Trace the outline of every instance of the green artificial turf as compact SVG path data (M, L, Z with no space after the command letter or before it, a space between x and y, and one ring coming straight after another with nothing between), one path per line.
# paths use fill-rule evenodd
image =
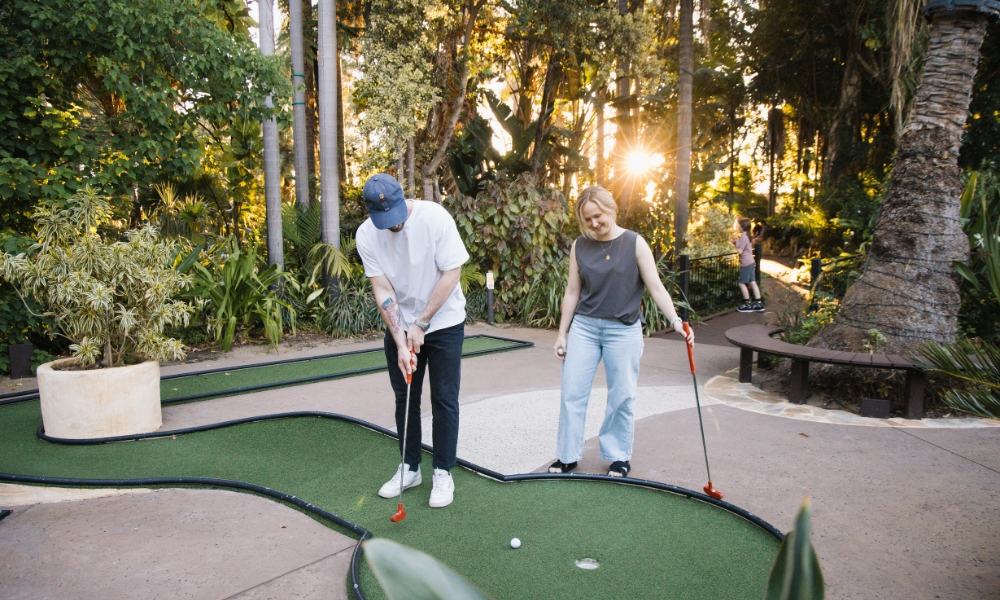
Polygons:
M374 349L370 351L267 366L236 368L226 371L161 380L161 400L168 402L193 396L205 397L231 394L242 388L265 386L282 386L287 382L314 377L333 378L351 375L356 370L385 369L385 352L381 349ZM463 346L463 355L521 347L518 342L482 336L466 337Z
M34 436L42 418L37 400L0 407L0 472L42 476L104 479L180 476L214 477L250 482L292 494L381 535L426 552L458 571L495 599L660 598L760 599L763 595L768 573L778 548L778 541L756 525L712 505L663 492L613 483L576 481L539 481L500 483L459 468L453 470L456 486L455 504L443 509L428 509L431 457L425 456L423 486L405 492L406 519L397 525L389 522L397 501L378 498L377 491L398 465L398 445L395 440L353 424L319 417L299 417L243 424L222 429L143 441L77 446L50 444ZM370 599L383 596L366 566L362 571L362 589ZM602 566L594 571L579 570L573 562L584 557L596 558ZM510 549L509 540L516 536L523 541L520 550Z

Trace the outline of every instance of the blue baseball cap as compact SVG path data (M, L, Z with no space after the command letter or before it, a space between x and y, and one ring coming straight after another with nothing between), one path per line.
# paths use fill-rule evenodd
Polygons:
M379 173L369 178L364 185L362 193L367 210L373 223L377 229L384 230L395 226L405 221L408 215L408 210L402 188L394 177L384 173Z

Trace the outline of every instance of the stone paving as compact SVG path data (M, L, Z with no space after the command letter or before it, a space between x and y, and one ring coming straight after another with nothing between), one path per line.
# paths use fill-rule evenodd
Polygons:
M738 368L714 377L705 384L704 390L705 396L723 404L751 412L805 421L842 425L928 429L955 428L963 428L967 429L1000 427L1000 421L996 420L970 417L907 419L897 417L882 419L864 417L846 411L826 409L818 406L793 404L781 396L761 389L750 383L739 383Z

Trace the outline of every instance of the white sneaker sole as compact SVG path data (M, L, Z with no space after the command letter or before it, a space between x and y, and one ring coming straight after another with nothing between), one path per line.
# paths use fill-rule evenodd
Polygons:
M428 505L432 508L441 508L445 507L449 505L453 502L454 496L454 490L444 499L431 499Z
M398 497L400 493L398 488L395 487L388 489L385 484L378 492L379 496L386 499ZM422 477L418 476L415 481L408 485L404 486L403 491L420 486L422 483Z

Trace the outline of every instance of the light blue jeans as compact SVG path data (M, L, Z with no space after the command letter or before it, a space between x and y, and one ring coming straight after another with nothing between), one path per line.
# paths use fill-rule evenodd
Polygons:
M603 459L610 462L630 460L634 436L634 407L640 362L644 347L641 324L626 325L616 319L601 319L579 315L575 315L567 337L566 354L562 368L561 405L557 441L557 458L564 463L578 462L582 457L587 408L597 367L603 357L608 388L608 397L604 420L599 433L600 452Z

